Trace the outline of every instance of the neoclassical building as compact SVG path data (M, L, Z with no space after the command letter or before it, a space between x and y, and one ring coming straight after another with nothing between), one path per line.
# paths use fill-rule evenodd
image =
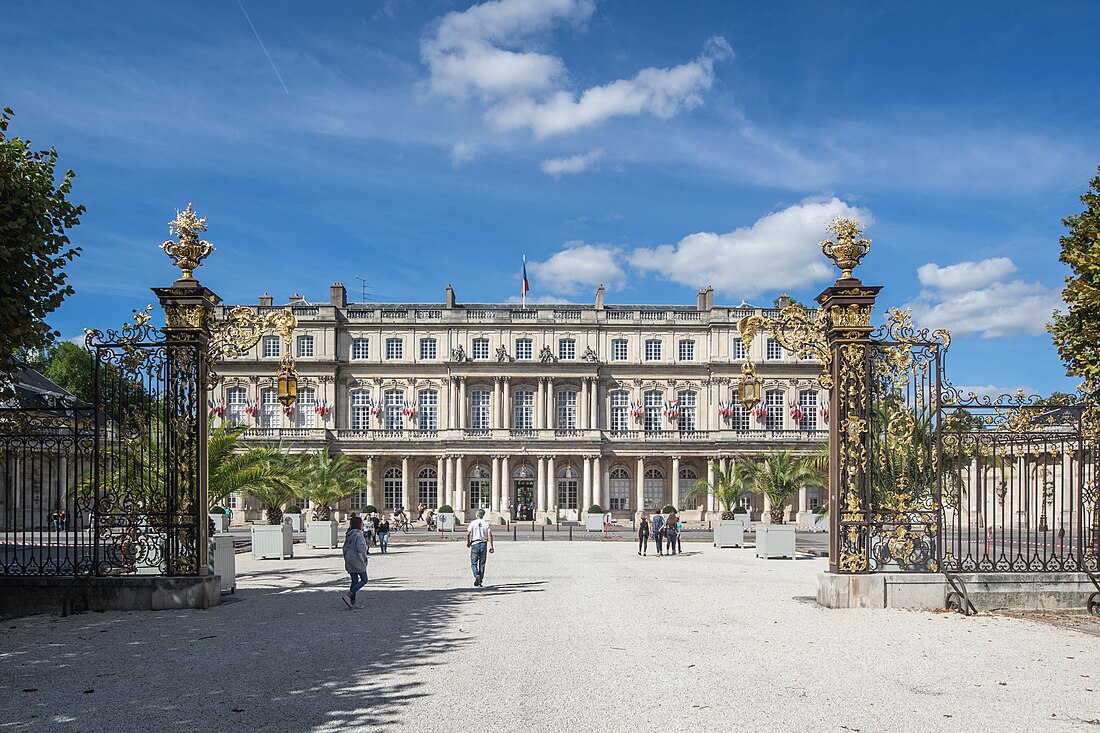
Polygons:
M578 520L595 503L624 519L671 503L692 520L711 518L713 502L685 500L697 480L710 477L714 461L727 466L739 456L781 447L809 453L827 440L828 400L817 381L821 363L797 359L765 332L743 344L736 325L746 314L774 315L775 309L714 305L712 288L699 291L695 305L608 305L601 285L592 305L461 304L449 285L443 303L348 303L345 287L334 283L328 303L310 303L295 294L287 305L275 305L267 294L251 307L259 313L289 308L299 320L292 345L299 377L298 402L287 411L278 403L275 379L284 344L277 335L266 336L245 356L216 365L221 378L213 405L220 418L252 424L245 438L253 444L278 442L296 451L327 450L364 462L372 487L340 506L343 511L450 504L461 516L483 506L496 521L527 520L554 522ZM761 405L751 413L735 400L743 362L751 356L763 383ZM825 493L804 488L788 508L790 519L805 522ZM235 497L237 521L260 518L244 497ZM768 508L759 496L749 503L755 518ZM219 318L232 307L220 306Z

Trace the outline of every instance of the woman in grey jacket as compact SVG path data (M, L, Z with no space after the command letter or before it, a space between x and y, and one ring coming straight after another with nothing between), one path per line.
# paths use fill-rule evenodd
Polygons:
M350 519L349 528L346 534L343 546L343 555L345 562L345 568L351 578L350 592L343 595L342 599L349 609L360 609L363 605L356 603L356 594L367 582L367 543L362 531L363 522L361 517L355 516Z

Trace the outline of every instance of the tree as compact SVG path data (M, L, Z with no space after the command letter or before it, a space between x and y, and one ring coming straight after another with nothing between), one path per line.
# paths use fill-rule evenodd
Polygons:
M1047 327L1066 367L1066 375L1083 378L1079 389L1088 401L1088 421L1094 431L1100 427L1100 166L1098 174L1091 182L1088 191L1079 198L1085 206L1084 212L1062 219L1068 233L1060 238L1061 252L1060 261L1071 267L1072 275L1066 277L1066 286L1062 293L1068 312L1055 311L1052 320Z
M69 201L74 173L69 169L58 184L55 178L55 168L58 157L56 150L32 151L29 141L7 135L10 119L14 114L10 108L5 108L0 115L0 324L0 377L10 376L14 370L13 354L20 348L36 349L46 346L61 334L50 329L44 319L75 291L66 282L65 265L79 255L81 248L72 246L66 232L77 225L85 207Z
M783 505L798 489L805 485L820 485L826 480L822 473L814 466L814 457L800 457L787 450L773 450L761 457L747 457L738 462L737 469L746 484L750 486L752 491L764 494L771 502L771 520L774 525L784 523Z
M302 456L301 479L304 496L314 503L313 520L326 521L330 519L332 505L369 486L365 467L358 465L344 454L330 456L326 451Z
M721 520L729 520L734 518L733 509L742 498L751 492L733 465L723 472L718 462L712 462L713 483L701 478L687 493L684 498L690 501L697 501L712 495L722 508Z
M275 504L280 504L290 498L297 483L297 468L286 461L281 453L272 449L259 447L242 451L238 440L249 429L247 425L225 423L212 430L208 442L208 500L211 507L220 504L232 493L245 492L258 497L273 486L276 494L285 492L288 496Z

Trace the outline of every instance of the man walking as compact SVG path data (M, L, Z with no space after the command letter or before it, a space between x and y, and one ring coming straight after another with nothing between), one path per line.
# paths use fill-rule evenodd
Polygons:
M489 523L484 519L485 509L477 509L477 518L468 525L466 536L467 547L470 548L471 568L474 578L474 586L482 586L487 555L494 552L493 539Z
M652 538L656 548L657 556L662 556L662 532L665 522L665 518L659 511L655 511L650 521L650 525L652 533Z

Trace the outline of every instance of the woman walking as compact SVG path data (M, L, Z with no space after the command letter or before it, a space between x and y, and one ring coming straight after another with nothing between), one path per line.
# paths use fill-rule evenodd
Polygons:
M367 582L367 543L362 531L363 521L361 517L355 515L350 520L343 547L343 554L345 562L345 568L351 579L350 591L341 597L348 609L360 609L363 605L356 603L356 594Z
M650 531L650 526L647 514L643 512L640 518L638 528L638 554L644 556L647 554L648 542Z
M383 516L378 525L378 537L380 549L382 554L386 554L388 550L388 545L390 530L390 523L387 517Z
M677 554L677 546L679 518L676 512L671 512L665 520L666 540L666 555L673 555Z

